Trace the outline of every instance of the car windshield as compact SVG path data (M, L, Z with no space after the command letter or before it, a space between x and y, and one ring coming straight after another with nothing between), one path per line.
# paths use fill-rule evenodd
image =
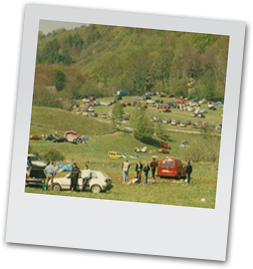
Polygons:
M107 179L110 179L110 177L106 174L103 172L100 173Z

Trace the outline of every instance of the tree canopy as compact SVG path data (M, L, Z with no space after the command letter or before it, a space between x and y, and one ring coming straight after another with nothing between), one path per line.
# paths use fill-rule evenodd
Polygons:
M67 96L74 99L89 95L91 93L97 97L114 95L117 90L123 90L129 95L142 94L147 91L162 91L166 93L172 93L203 97L203 98L223 101L224 97L228 52L229 36L169 31L100 25L90 25L72 30L56 31L45 36L39 31L38 40L35 85L35 89L54 84L62 96ZM48 76L49 70L55 70Z

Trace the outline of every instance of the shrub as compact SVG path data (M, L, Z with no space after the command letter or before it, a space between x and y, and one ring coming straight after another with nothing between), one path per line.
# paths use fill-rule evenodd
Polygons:
M220 137L208 134L204 134L202 137L205 139L194 140L196 141L191 142L185 150L185 158L193 160L194 162L198 162L202 161L207 162L214 162L218 161L219 157L219 153L220 147L219 148L220 141Z
M55 149L52 149L45 154L42 156L48 161L63 161L65 158L65 156L61 154L61 152Z

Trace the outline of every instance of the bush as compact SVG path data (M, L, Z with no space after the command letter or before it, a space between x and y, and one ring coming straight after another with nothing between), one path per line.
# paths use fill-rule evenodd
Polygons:
M61 154L61 152L55 149L52 149L45 154L42 156L48 161L63 161L65 158L65 156Z
M207 162L214 162L218 161L220 148L219 146L220 142L220 137L214 136L208 134L204 134L202 137L205 139L201 139L190 142L188 146L185 150L185 158L193 160L194 162L198 162L202 161Z

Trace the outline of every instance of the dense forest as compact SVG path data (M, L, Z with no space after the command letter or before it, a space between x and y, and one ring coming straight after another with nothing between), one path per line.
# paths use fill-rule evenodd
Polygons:
M98 97L113 96L117 90L124 90L129 95L143 94L147 91L171 93L196 96L210 100L224 100L225 85L229 40L228 36L159 30L99 25L90 25L70 30L61 29L45 35L40 31L38 35L38 40L33 101L36 105L59 106L59 97L70 101L91 95Z

